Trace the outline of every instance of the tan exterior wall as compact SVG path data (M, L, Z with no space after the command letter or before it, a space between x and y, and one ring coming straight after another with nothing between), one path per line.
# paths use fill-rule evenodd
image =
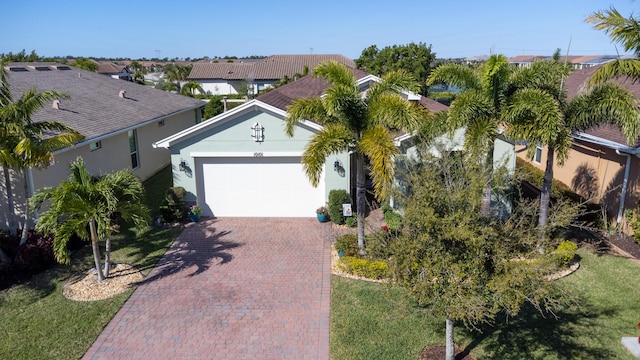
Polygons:
M619 156L613 149L586 142L576 142L572 146L569 157L562 166L554 165L554 178L567 185L577 193L587 198L592 198L595 202L605 205L610 220L615 221L618 214L627 158L624 154ZM638 181L639 175L640 159L632 154L626 194L624 201L624 209L631 209L635 207L640 197L640 185ZM547 157L547 148L544 147L540 163L527 159L526 152L520 152L518 156L544 171Z
M93 151L89 150L89 145L77 146L54 155L54 164L43 170L32 169L32 182L31 191L47 186L54 186L69 177L69 164L79 156L83 157L88 171L92 174L98 175L131 168L131 161L128 134L124 132L101 140L101 148ZM139 158L139 167L133 171L141 180L145 180L170 163L170 152L166 149L154 149L151 144L189 127L195 124L199 116L199 110L193 110L165 118L163 126L159 126L157 121L136 129ZM5 183L0 166L0 188L1 192L0 201L0 228L7 229L9 220ZM21 216L24 212L24 183L21 178L14 177L12 182L17 214Z

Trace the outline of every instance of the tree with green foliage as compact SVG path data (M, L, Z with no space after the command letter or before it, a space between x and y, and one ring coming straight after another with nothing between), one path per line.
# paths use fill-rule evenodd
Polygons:
M602 83L581 91L571 99L567 99L567 92L563 79L570 74L570 67L558 61L537 61L527 68L520 68L511 79L514 92L504 110L503 119L509 124L508 133L511 138L525 140L533 144L541 143L547 147L547 157L540 198L539 227L541 232L545 232L548 221L554 164L562 165L568 158L572 142L571 134L576 131L582 131L603 124L614 124L620 126L629 143L633 143L640 133L640 114L637 107L638 103L634 96L622 87L612 83ZM533 159L536 146L530 146L528 156Z
M54 254L57 261L67 265L70 261L67 243L75 233L82 239L91 241L98 282L109 276L110 262L110 239L112 234L118 231L119 225L116 220L129 221L133 224L133 228L139 233L146 229L149 219L149 211L143 203L144 188L141 182L131 170L123 170L97 177L93 176L87 171L83 159L80 157L70 164L71 173L69 178L55 187L46 187L41 189L33 196L31 204L38 211L46 202L49 208L41 214L35 229L54 236ZM98 240L105 240L105 261L103 269L100 263L100 252Z
M421 42L417 44L412 42L406 45L398 45L388 46L380 50L375 44L363 50L360 57L355 60L357 68L377 76L399 70L403 70L413 75L416 80L421 84L419 93L426 95L428 91L428 87L426 82L431 70L431 65L435 59L436 54L432 51L431 46Z
M132 61L130 65L130 69L132 70L132 81L144 85L144 75L148 72L138 61L134 60L135 61Z
M43 57L38 56L34 49L31 53L27 56L25 49L23 49L19 52L14 54L11 52L4 54L5 53L0 54L0 60L6 63L17 62L29 62L44 61Z
M60 91L50 91L38 92L35 87L28 90L17 99L13 98L8 81L8 74L0 62L0 164L3 168L10 219L15 219L15 212L11 182L9 171L11 168L23 178L25 196L23 229L20 244L26 243L30 216L28 204L29 199L28 178L28 173L31 168L43 169L48 167L53 161L53 151L73 145L84 137L72 128L58 122L44 121L33 122L31 118L34 114L44 107L47 102L68 97ZM15 231L15 222L10 226L11 231Z
M527 302L542 312L553 314L553 310L565 297L557 282L548 281L546 277L555 270L553 262L535 250L537 242L535 231L535 207L528 203L521 203L506 220L501 220L483 215L481 208L487 169L467 153L446 151L443 147L439 159L423 155L424 162L412 173L407 174L412 184L411 192L403 199L404 209L403 227L399 239L391 243L390 270L395 283L409 290L420 305L436 316L445 320L446 360L454 360L454 323L461 323L472 329L477 329L480 324L493 322L500 311L514 317ZM568 224L569 215L557 220L559 226ZM493 173L506 173L503 168ZM509 180L503 183L508 190ZM569 210L557 214L570 214Z
M98 63L91 59L82 57L80 57L76 59L75 60L74 66L78 68L94 72L98 69Z
M187 78L191 72L192 66L190 65L185 66L177 64L172 63L164 66L162 71L165 73L165 77L167 81L177 84L178 92L181 93L182 91L182 84Z
M195 97L196 94L200 94L204 93L204 90L201 84L193 81L189 81L183 85L181 92L182 95L191 97Z
M352 152L355 158L356 180L356 200L358 245L364 252L364 220L366 211L365 158L369 158L369 169L373 182L375 195L380 201L388 198L393 182L393 157L398 151L393 140L393 130L413 131L429 118L430 113L425 108L409 102L398 94L398 89L415 90L417 86L412 75L402 70L385 74L379 83L374 83L363 95L353 73L345 66L335 61L322 63L314 68L313 75L327 80L330 84L321 97L305 98L296 100L290 105L285 122L285 130L288 136L293 136L296 124L301 121L310 120L324 127L313 135L302 156L302 162L305 173L313 185L317 186L323 172L327 157L333 154L344 152Z
M591 23L595 29L604 31L613 41L622 45L625 51L633 51L635 58L616 59L615 61L604 64L594 73L591 83L601 83L611 79L627 76L636 81L640 81L640 53L640 22L633 14L626 18L619 13L613 6L607 10L601 10L594 13L586 18L586 22Z
M508 86L509 78L513 69L504 55L492 55L486 63L476 69L453 63L441 65L432 71L427 81L427 85L445 84L459 88L461 92L450 105L446 126L449 131L454 131L460 128L465 128L465 147L481 162L489 169L493 167L495 142L500 133L502 107L507 99ZM484 215L490 215L492 184L491 172L489 170L484 190L483 203L481 210Z

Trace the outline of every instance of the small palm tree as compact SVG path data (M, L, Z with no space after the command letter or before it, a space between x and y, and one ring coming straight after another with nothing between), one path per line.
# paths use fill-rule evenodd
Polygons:
M501 110L507 96L509 78L512 70L505 55L492 55L482 67L475 69L465 66L451 63L442 65L433 70L427 80L427 85L445 84L458 88L461 92L452 102L448 112L447 126L450 131L460 128L465 128L465 148L469 150L475 158L484 159L485 166L490 169L493 167L494 147L495 141L499 134L501 122ZM483 215L488 216L490 212L492 186L491 171L488 171L489 176L484 188L481 211Z
M398 89L416 90L418 87L411 75L402 71L393 72L383 76L380 82L373 85L363 95L353 73L345 66L335 61L322 63L314 68L312 76L326 79L330 84L321 97L298 99L290 105L286 119L286 133L292 137L297 123L304 120L310 120L324 127L311 138L302 156L302 164L307 176L313 185L317 186L328 156L342 152L353 152L356 163L356 199L358 244L362 252L364 248L364 219L366 210L365 175L365 158L369 158L370 164L369 170L373 181L375 196L380 200L388 198L393 180L393 156L398 152L393 140L392 130L414 131L428 118L429 114L427 110L404 99L398 93Z
M181 83L186 80L189 75L191 71L192 65L185 66L176 64L169 64L164 66L163 70L165 74L167 81L172 82L176 84L178 89L178 92L182 93L182 87Z
M64 93L57 91L51 91L37 92L36 88L32 88L27 91L18 99L14 100L10 91L4 67L0 65L0 95L2 99L0 103L0 164L3 168L6 186L10 217L15 217L15 212L8 169L12 169L21 174L24 180L25 202L24 220L21 244L25 243L27 239L27 229L30 219L30 215L28 207L29 195L27 183L27 171L32 168L46 168L53 162L53 151L72 145L84 137L73 129L61 123L45 121L33 122L30 118L50 101L67 97Z
M202 85L196 82L192 81L190 81L183 85L181 92L182 95L191 97L195 97L196 93L197 90L199 94L203 94L204 92Z
M575 131L579 131L603 124L615 124L620 126L627 139L632 143L638 137L640 128L640 116L638 112L636 99L622 87L611 83L603 83L587 89L568 101L566 91L563 85L563 79L570 71L567 66L556 61L540 61L532 64L530 68L520 69L513 82L521 88L516 90L504 112L504 118L510 125L508 132L512 138L527 140L533 144L540 143L547 146L547 158L540 199L540 212L538 225L543 235L547 225L554 164L562 165L568 157L572 141L571 134ZM528 155L532 158L536 147L530 147Z
M117 218L132 222L136 231L141 232L147 227L150 212L142 203L144 188L139 179L129 170L123 170L97 177L91 176L86 169L83 159L79 157L70 165L71 173L68 179L62 182L56 187L44 187L33 196L31 204L38 211L46 201L50 208L41 214L36 227L37 230L54 235L54 254L58 262L68 264L70 259L66 244L75 233L82 239L91 241L98 282L107 277L110 265L110 236L119 229L113 219ZM104 271L101 266L99 244L100 239L105 239L106 243Z

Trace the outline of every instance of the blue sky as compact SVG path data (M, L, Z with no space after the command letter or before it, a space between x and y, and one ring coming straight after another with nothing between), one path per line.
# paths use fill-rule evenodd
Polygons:
M616 48L605 34L584 22L585 17L595 11L615 6L624 16L640 11L640 1L627 0L611 1L594 0L428 1L366 1L333 0L287 1L283 0L207 1L188 0L143 2L139 1L63 1L55 2L34 0L30 1L11 1L3 4L0 18L4 31L0 45L0 53L35 50L40 56L64 56L152 58L157 56L170 58L288 54L340 54L356 59L366 47L377 45L379 49L388 46L422 42L431 45L438 58L463 57L501 52L509 57L524 54L551 55L558 47L572 55L616 54Z

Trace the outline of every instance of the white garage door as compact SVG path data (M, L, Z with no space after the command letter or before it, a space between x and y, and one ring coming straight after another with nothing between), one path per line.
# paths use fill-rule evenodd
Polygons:
M202 161L202 178L204 193L204 202L203 215L221 217L315 217L315 209L325 203L324 175L316 189L312 186L303 171L300 161L300 157L267 157L257 158L249 157L247 158L207 158Z

